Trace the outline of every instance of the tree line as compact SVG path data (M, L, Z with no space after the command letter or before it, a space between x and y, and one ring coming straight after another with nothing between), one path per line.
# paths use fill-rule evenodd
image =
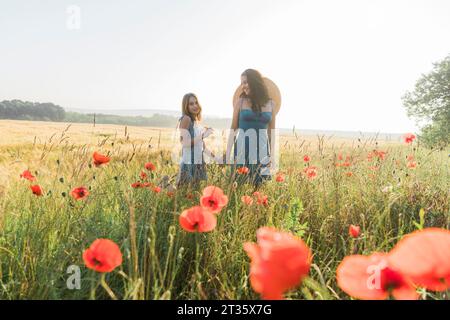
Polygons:
M43 103L15 100L9 101L5 100L0 103L0 119L26 120L45 121L63 121L65 118L65 110L61 107L52 103Z
M135 126L162 127L171 128L175 128L179 119L174 116L155 114L150 117L138 116L124 116L105 114L87 114L75 112L70 112L66 111L61 107L52 103L25 102L20 100L5 101L0 102L0 119L20 120L41 121L67 122L74 123L84 123L109 124ZM230 121L227 119L222 119L206 118L204 122L211 127L220 128L228 128Z

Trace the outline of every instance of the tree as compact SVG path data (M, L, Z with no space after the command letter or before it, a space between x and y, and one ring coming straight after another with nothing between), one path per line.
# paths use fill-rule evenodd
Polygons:
M415 118L418 123L426 123L421 129L420 137L428 146L438 145L445 146L450 144L450 54L441 61L433 64L435 68L429 73L424 75L416 82L414 91L408 92L402 97L403 103L407 111L408 116Z
M65 111L62 107L55 105L52 103L40 103L17 100L5 101L0 102L0 119L13 119L24 120L47 121L63 121L65 117Z

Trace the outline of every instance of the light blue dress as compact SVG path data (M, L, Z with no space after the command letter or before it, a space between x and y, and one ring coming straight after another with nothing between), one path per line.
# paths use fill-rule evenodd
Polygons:
M249 175L238 175L237 179L252 183L256 186L260 185L264 180L272 178L268 172L268 165L270 154L270 150L268 136L268 128L272 118L272 111L268 112L257 112L250 109L242 109L242 100L239 114L238 129L240 129L234 146L234 155L237 163L234 167L234 170L244 166L249 168Z
M184 146L182 149L182 155L180 165L180 169L177 181L178 186L190 184L194 184L207 179L206 167L203 156L203 141L201 141L196 144L192 146ZM201 134L202 128L195 122L191 120L188 130L191 138L192 139ZM181 121L182 118L178 119Z

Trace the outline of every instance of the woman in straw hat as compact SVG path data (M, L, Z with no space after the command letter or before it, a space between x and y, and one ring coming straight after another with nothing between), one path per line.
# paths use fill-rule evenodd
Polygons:
M276 115L279 109L281 102L280 94L278 89L274 83L267 78L263 78L259 72L253 69L247 69L241 75L241 84L234 94L233 103L234 108L230 136L227 149L226 157L227 163L232 163L232 176L252 183L257 187L266 179L271 177L270 167L273 163L271 155L274 155L274 143L272 134L275 128ZM231 150L234 145L234 156L231 158Z

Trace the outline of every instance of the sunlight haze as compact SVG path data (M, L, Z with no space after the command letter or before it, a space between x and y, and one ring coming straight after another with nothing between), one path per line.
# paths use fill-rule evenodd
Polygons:
M369 131L399 133L417 130L414 122L407 117L400 97L413 87L419 76L432 70L432 63L443 59L450 51L450 1L301 1L297 0L265 1L260 0L232 1L205 0L175 1L67 1L63 0L33 1L2 1L0 15L0 73L0 101L16 99L41 102L52 102L66 108L99 109L155 109L180 110L182 96L188 92L197 93L206 115L230 118L232 114L232 96L240 81L240 74L247 68L254 68L273 80L281 90L283 102L277 121L277 127L284 128ZM80 7L80 29L67 28L68 10L70 5Z

